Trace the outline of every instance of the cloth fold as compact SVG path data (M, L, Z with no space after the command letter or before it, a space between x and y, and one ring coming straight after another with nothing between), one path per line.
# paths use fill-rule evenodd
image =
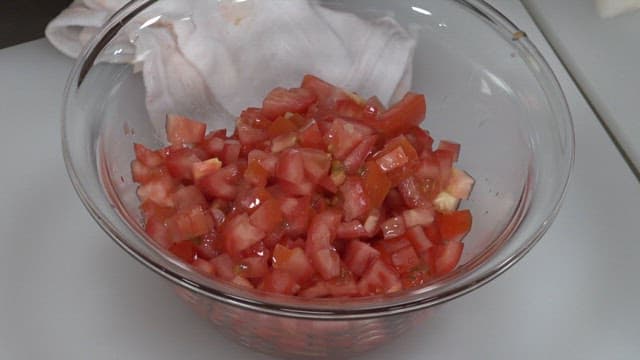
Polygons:
M299 0L163 0L146 9L112 41L98 60L117 63L130 63L142 71L146 94L146 106L151 120L157 128L163 127L166 113L179 113L205 121L213 121L215 117L236 115L247 106L260 106L262 97L274 86L297 87L304 74L310 73L365 96L376 95L387 104L400 98L411 86L412 62L417 36L403 28L391 17L385 16L374 19L364 19L352 14L323 7L315 1ZM49 24L45 33L50 42L63 53L76 58L82 49L116 10L125 4L127 0L76 0Z

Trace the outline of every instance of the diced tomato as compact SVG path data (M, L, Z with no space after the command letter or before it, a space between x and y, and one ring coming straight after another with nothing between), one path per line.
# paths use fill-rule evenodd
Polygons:
M242 277L251 279L254 278L262 278L268 273L269 269L268 258L265 256L256 256L254 257L247 257L242 259L239 263L238 272Z
M371 208L377 208L381 206L387 196L392 185L384 172L380 169L376 163L372 161L368 161L365 165L365 170L363 176L363 185L364 191L368 198L368 203Z
M170 239L175 242L185 240L190 240L209 233L214 227L215 223L209 212L199 207L195 207L185 212L180 212L167 219L167 225L169 232Z
M452 154L453 158L453 162L457 162L459 157L460 148L460 144L453 142L445 140L441 140L438 146L438 150L443 150L448 151Z
M262 239L265 235L264 231L256 227L250 223L249 218L246 214L241 214L232 219L224 226L223 235L225 243L225 248L229 254L235 257L242 251L248 248Z
M331 165L331 156L327 153L323 151L315 149L301 149L300 152L302 156L304 170L307 177L316 184L324 177L328 175Z
M360 221L356 220L351 221L342 223L338 226L336 233L336 237L340 239L355 239L362 238L370 236L369 235L364 226Z
M420 263L420 259L417 254L413 247L409 246L410 247L405 247L391 254L391 263L397 271L401 274L407 273L408 272L415 267Z
M226 131L227 130L223 129L207 134L205 138L198 146L205 151L208 155L212 157L216 157L221 156L222 152L224 148L224 142L226 138Z
M269 233L282 226L283 218L279 200L275 199L271 199L266 201L261 205L257 209L250 217L251 224L257 227L266 233Z
M365 271L380 255L379 251L367 244L358 240L353 240L348 242L344 258L345 265L349 268L352 273L360 277Z
M320 130L316 121L311 121L300 130L298 136L298 140L301 146L305 148L313 148L323 150L326 148Z
M434 220L434 212L433 208L416 208L412 209L404 210L403 214L404 225L408 228L416 226L426 226L431 224Z
M173 194L173 200L175 207L178 211L184 211L189 210L195 207L201 208L205 209L208 205L208 203L204 196L197 187L193 186L187 186L179 189Z
M411 128L420 124L423 120L426 114L426 100L424 95L408 92L401 100L379 116L377 120L371 122L368 124L381 133L387 135L392 135L401 133Z
M278 153L284 150L295 146L298 140L296 133L287 133L289 134L284 134L277 137L272 140L271 151L274 153Z
M459 155L460 145L443 139L433 152L433 137L419 126L426 112L426 101L423 95L409 93L399 102L387 110L376 97L366 99L308 74L298 89L273 89L264 100L262 108L248 108L237 118L235 131L229 136L224 128L207 134L205 124L173 114L167 117L167 137L171 145L154 151L140 144L133 145L136 157L131 163L132 179L139 184L137 191L146 231L153 240L201 273L244 288L310 298L364 296L388 293L422 286L435 277L451 272L460 260L463 246L460 240L470 231L471 216L468 210L456 211L461 199L468 198L474 180L463 171L452 167Z
M213 276L215 273L215 269L211 263L203 259L197 258L193 261L192 265L195 269L204 275L209 276Z
M273 269L272 271L266 274L263 280L258 288L264 291L274 293L292 295L296 293L300 290L300 285L295 281L295 277L287 271L277 269Z
M402 286L398 273L393 269L392 269L382 261L379 259L374 261L364 273L358 283L358 288L360 295L364 296L396 292L397 291L401 290Z
M288 272L295 278L298 283L302 283L311 278L315 272L314 268L302 249L298 248L289 249L279 244L277 244L274 249L272 261L273 268L283 270Z
M344 183L340 188L340 192L344 200L343 208L345 221L350 221L364 216L367 212L369 207L366 195L362 183L358 177L348 177Z
M223 250L223 245L219 238L217 231L211 231L202 237L196 247L196 251L199 258L209 260L221 254Z
M137 188L137 195L141 202L152 201L160 206L173 207L174 205L173 197L170 195L176 186L174 180L164 175L163 177L155 178Z
M269 175L275 174L275 170L278 162L278 157L274 154L265 152L261 150L252 150L248 155L248 163L250 164L255 161L256 161L267 171Z
M182 261L190 264L194 261L196 256L196 252L195 247L192 241L188 240L185 240L174 244L169 247L169 251L179 258Z
M474 180L465 172L454 167L451 171L451 175L448 183L445 190L446 191L453 196L460 199L467 199L469 196L474 183Z
M295 113L302 113L306 112L307 108L316 101L317 97L313 92L307 89L303 88L283 89L285 88L274 88L266 97L263 102L262 112L268 119L274 119L288 112Z
M134 148L136 159L146 166L151 168L159 166L164 163L164 158L162 154L158 151L154 151L149 149L143 145L138 143L134 143Z
M240 174L237 164L232 164L224 167L219 170L218 171L203 178L197 185L203 192L205 194L211 197L215 197L227 200L233 200L237 193L237 189L236 184Z
M414 249L420 254L422 254L431 248L433 244L427 236L424 231L422 227L418 226L413 226L415 227L408 228L406 232L406 237L411 243Z
M219 170L222 166L222 162L216 158L212 158L207 160L193 163L191 168L193 181L198 182L203 178Z
M165 218L158 216L152 216L148 217L145 225L145 230L148 235L159 245L164 248L168 248L171 244L169 236L168 230L165 223Z
M335 239L335 233L341 218L341 214L333 210L328 210L314 216L312 219L307 232L307 237L305 246L305 250L308 255L311 255L320 250L331 248L333 240Z
M304 235L308 227L311 214L310 213L310 206L311 202L309 197L296 198L292 197L288 197L281 201L281 208L285 223L285 233L290 236L294 237Z
M444 214L438 213L436 217L440 232L443 241L459 241L470 231L472 223L472 218L469 210L463 210L459 211Z
M233 261L229 255L225 253L214 258L210 262L213 266L215 270L217 276L224 280L232 280L235 276L233 269L234 266Z
M267 185L268 178L270 173L261 165L259 161L254 160L249 162L247 168L244 173L244 179L250 184L256 186L263 187Z
M340 274L340 257L338 253L333 249L326 248L317 251L311 254L310 257L313 266L323 279L326 280L332 279Z
M404 217L398 216L392 217L386 220L380 225L383 235L385 239L393 238L401 236L405 233L406 230L403 218Z
M447 150L437 150L434 152L440 166L440 180L442 184L448 183L453 163L453 159L454 157L453 153Z
M444 244L438 245L432 249L434 255L433 256L435 260L435 275L440 276L449 273L456 267L459 262L464 246L463 242L455 241L449 241Z
M298 129L295 123L286 116L280 116L271 124L267 130L268 137L272 139L282 135L294 132Z
M344 160L344 165L346 173L352 175L357 173L363 165L368 157L373 152L374 146L379 138L375 135L367 137L360 142L349 154Z
M342 160L362 141L374 132L368 127L364 125L342 119L343 118L336 118L333 122L331 127L325 135L325 142L330 153L338 160Z
M204 139L206 130L206 124L181 116L171 114L167 116L166 126L167 138L170 143L174 145L192 144L196 144L200 142Z
M201 160L193 149L189 148L182 148L172 151L170 151L166 159L166 165L171 176L178 180L194 180L192 168L194 164L201 162Z

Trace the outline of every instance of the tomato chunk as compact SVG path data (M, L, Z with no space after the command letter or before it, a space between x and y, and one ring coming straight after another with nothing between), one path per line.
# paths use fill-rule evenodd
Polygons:
M204 140L206 129L206 124L190 119L186 117L172 114L167 116L166 127L167 137L169 142L174 145L195 144Z

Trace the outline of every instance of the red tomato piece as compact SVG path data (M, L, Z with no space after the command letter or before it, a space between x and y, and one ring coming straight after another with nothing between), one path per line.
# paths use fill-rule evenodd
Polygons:
M440 276L449 273L457 266L461 257L464 245L461 241L449 241L444 244L438 245L433 248L434 265L435 269L435 275Z
M378 139L377 135L373 135L367 137L360 142L349 154L344 160L344 164L345 170L347 174L356 174L360 169L363 165L370 154L371 154Z
M156 216L152 216L147 218L145 225L145 230L148 235L159 245L164 248L168 248L171 244L167 227L166 226L164 217Z
M248 163L250 164L255 161L256 161L267 171L269 175L275 174L275 170L277 165L278 159L277 155L260 150L253 150L247 154L248 159Z
M267 130L268 137L272 139L282 135L294 132L298 130L298 128L294 122L290 118L286 116L280 116L271 124Z
M286 194L296 196L308 196L312 195L314 188L314 184L310 182L306 181L295 183L289 182L284 180L280 180L279 184L281 188Z
M434 153L439 163L440 171L440 184L447 184L449 180L450 175L453 164L453 160L454 156L452 152L445 150L436 150Z
M164 163L164 157L160 151L154 151L149 149L143 145L138 143L134 143L134 148L136 159L146 166L151 168L159 166Z
M172 195L176 210L181 211L187 211L195 207L202 208L208 207L208 202L204 196L197 187L193 186L187 186L179 189Z
M244 179L250 184L254 186L265 187L267 183L269 176L269 172L261 165L259 161L255 160L249 162L247 168L244 173Z
M272 197L271 193L262 187L255 187L239 193L236 198L234 204L236 211L245 211L249 213L253 212L257 208L267 201L273 198Z
M302 156L305 174L309 179L315 183L317 183L324 177L328 175L331 165L331 155L321 150L313 149L306 149L302 148L300 152Z
M222 166L222 162L216 158L212 158L207 160L193 163L191 168L193 181L198 182L203 178L219 170Z
M298 139L296 133L287 133L289 134L284 134L277 137L272 140L271 148L271 152L278 153L286 149L293 147L297 144Z
M312 91L316 95L318 99L326 99L332 96L337 89L335 86L315 76L307 74L305 75L300 87Z
M360 221L356 220L352 220L352 221L341 223L338 227L336 231L336 237L340 239L356 239L369 236L369 234L366 230L364 226Z
M383 235L385 239L393 238L401 236L405 233L406 230L403 218L400 215L395 217L391 217L386 220L380 225Z
M345 221L350 221L364 216L368 211L369 207L367 199L362 183L358 177L348 177L344 183L340 188L340 192L344 200L343 208Z
M418 226L410 227L406 232L406 237L411 243L413 247L419 254L423 254L433 246L433 244L427 236L424 231L422 227Z
M167 116L166 125L167 138L170 143L174 145L192 144L196 144L200 142L204 139L206 130L206 124L190 119L186 117L172 114Z
M268 258L265 256L257 256L244 258L239 262L238 272L242 277L251 279L256 278L261 278L265 276L269 271Z
M371 122L368 124L381 133L387 135L392 135L401 133L411 128L420 124L423 120L426 114L426 100L424 95L409 92L401 100L379 116L377 120Z
M388 172L394 170L403 166L409 162L409 159L407 155L404 151L402 147L399 146L394 149L386 153L380 157L375 160L377 164L383 172Z
M277 244L274 249L272 261L273 267L275 269L283 270L288 272L295 278L298 283L303 283L312 277L315 272L314 268L302 249L298 248L289 249L279 244Z
M302 153L298 150L294 149L290 149L283 152L280 156L276 169L276 177L292 183L299 183L304 181L304 159Z
M250 107L241 112L240 117L240 122L248 124L254 128L259 129L266 130L270 126L271 122L262 112L261 108L252 108Z
M207 134L205 138L198 146L207 153L211 157L220 157L224 148L224 142L226 138L226 131L227 130L223 129Z
M411 208L415 208L422 207L422 208L431 207L431 202L428 198L427 194L424 194L422 190L423 190L418 181L415 177L411 176L399 182L397 187L399 191L402 196L404 202L407 206Z
M416 208L405 210L402 214L405 226L408 228L416 226L426 226L431 224L434 220L435 213L433 208Z
M328 210L314 216L311 221L307 233L307 237L305 247L305 251L309 256L320 250L331 248L336 235L335 233L341 218L341 214L334 210Z
M333 249L326 248L328 249L322 249L315 252L310 255L311 262L316 270L324 280L328 280L334 278L340 274L340 257L338 253Z
M214 173L203 178L197 185L204 193L210 197L216 198L215 197L227 200L233 200L237 194L238 190L236 186L240 173L237 165L232 164L224 167Z
M261 229L251 224L247 214L243 213L228 221L228 223L224 225L223 236L225 243L225 249L231 256L236 257L242 251L250 247L264 238L266 234Z
M223 150L220 156L220 158L225 165L233 164L237 162L241 151L242 146L239 141L235 140L225 140Z
M274 119L288 112L295 113L302 113L306 112L307 108L316 101L317 97L313 92L307 89L303 88L283 89L285 88L275 88L268 94L263 101L262 113L269 119Z
M280 202L276 199L269 199L257 208L250 217L250 223L257 227L266 233L274 232L278 228L282 226L283 216L280 206Z
M196 248L198 258L209 260L219 255L223 252L223 244L220 240L217 231L211 231L203 236L200 241Z
M225 253L214 258L210 262L213 266L215 270L217 276L224 280L231 280L236 276L233 269L234 266L233 261L229 255Z
M181 260L186 263L191 263L195 260L196 254L195 246L191 240L185 240L174 244L169 247L169 251Z
M193 173L192 169L194 164L201 162L201 160L193 149L189 148L182 148L170 151L166 159L166 165L169 172L174 179L182 181L183 180L193 180Z
M443 241L459 241L470 231L472 223L472 217L469 210L462 210L444 214L440 213L436 213L436 221L439 226L440 234Z
M365 165L365 170L363 176L363 186L365 194L367 195L370 208L379 208L383 203L392 186L391 182L383 171L378 166L374 161L368 161Z
M168 171L164 165L152 168L148 167L138 160L133 160L131 164L132 178L133 181L140 184L144 184L152 180L152 179L161 177L166 174L168 174Z
M261 290L273 293L291 295L296 294L300 289L300 285L295 281L295 277L287 271L277 269L273 269L272 271L266 274L258 288Z
M344 257L345 264L353 274L360 277L372 263L379 258L380 252L366 243L357 240L353 240L348 243Z
M408 272L420 264L420 259L417 254L413 247L409 246L410 247L405 247L391 254L391 263L394 267L400 274L404 274Z
M173 207L174 205L173 197L170 195L176 186L174 180L167 176L162 176L164 177L155 178L137 188L137 195L141 202L152 201L160 206Z
M359 294L363 296L390 293L401 290L402 286L398 273L382 261L379 259L374 261L364 273L358 282L357 287L358 285Z
M145 218L148 219L155 216L160 218L165 219L175 214L176 210L174 207L167 207L159 205L152 201L146 201L140 205L140 209Z
M239 141L243 145L252 145L257 144L263 142L268 139L268 133L263 129L254 127L245 119L241 116L237 123L236 127Z
M431 152L432 150L434 140L427 131L417 126L416 126L409 129L405 134L407 139L416 150L418 154L422 154L426 151L427 152Z
M210 277L215 275L215 269L211 263L203 259L197 258L193 261L192 265L196 270L206 276Z
M322 134L318 125L316 121L311 121L303 127L299 132L297 137L300 145L305 148L313 148L321 150L324 150L326 147L323 140Z
M453 162L457 162L459 157L460 149L460 144L458 143L453 142L445 140L441 140L438 146L438 150L443 150L451 152L453 156Z
M285 222L285 233L290 236L294 237L304 235L308 227L310 216L310 206L311 202L309 197L298 198L290 197L282 200L281 203L281 208Z
M341 160L345 159L348 154L362 141L374 132L368 127L364 125L342 119L343 118L336 118L333 122L330 129L325 135L325 142L329 151L336 159Z
M327 286L327 282L323 281L319 281L307 288L300 291L298 295L304 298L319 298L328 296L330 293L329 287Z
M190 240L209 233L214 227L215 225L214 221L209 212L205 211L199 207L194 207L187 211L177 213L167 220L167 225L169 232L170 239L175 242L185 240Z

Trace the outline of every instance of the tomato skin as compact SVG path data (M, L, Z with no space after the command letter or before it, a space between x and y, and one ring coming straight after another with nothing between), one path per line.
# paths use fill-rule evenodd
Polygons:
M331 248L336 234L336 230L341 218L341 214L334 210L328 210L315 215L312 219L307 232L307 237L305 247L305 252L310 256L320 250Z
M365 194L367 195L370 208L379 208L383 203L392 186L391 182L387 177L385 173L380 169L376 163L372 161L368 161L365 165L363 180L363 186Z
M379 258L380 252L368 244L358 240L351 240L347 246L346 252L344 257L346 265L354 275L361 276L372 263Z
M382 294L395 292L401 290L402 285L398 273L383 262L382 260L378 259L373 262L361 277L357 284L360 295L364 296Z
M277 244L274 249L272 264L273 262L273 268L283 270L288 272L295 278L297 283L302 283L312 277L315 273L314 268L302 249L298 248L289 249L279 244Z
M258 288L261 290L274 293L289 295L292 295L296 293L300 290L300 285L295 281L295 277L289 273L289 272L277 269L275 269L265 275L261 283Z
M440 150L449 151L452 155L452 160L453 162L457 162L459 157L460 149L460 144L446 140L442 140L439 142L438 149L436 150Z
M246 214L242 214L230 220L224 227L223 232L223 236L225 243L225 250L233 257L237 257L240 252L255 244L265 237L264 231L254 226L250 223L249 218Z
M269 233L274 231L281 226L284 219L282 214L280 201L277 199L269 199L259 206L255 212L250 217L251 224L259 228L266 233Z
M233 200L237 194L238 190L235 185L236 182L239 177L240 173L238 166L234 164L228 165L213 173L203 178L197 185L201 189L203 193L213 198L220 198L226 200Z
M164 163L164 156L160 152L151 150L143 145L138 143L134 143L134 150L136 158L139 161L144 165L151 168L159 166Z
M463 242L455 241L449 241L446 243L432 248L432 255L435 260L434 265L435 274L438 276L444 275L452 271L457 265L460 259L464 246Z
M425 117L426 113L426 99L424 95L408 92L398 103L394 104L391 108L384 112L374 121L369 122L369 125L379 132L388 136L398 134L406 131L411 128L420 124Z
M321 150L325 150L325 146L320 129L316 121L312 120L300 130L298 136L298 140L301 146L305 148L313 148Z

